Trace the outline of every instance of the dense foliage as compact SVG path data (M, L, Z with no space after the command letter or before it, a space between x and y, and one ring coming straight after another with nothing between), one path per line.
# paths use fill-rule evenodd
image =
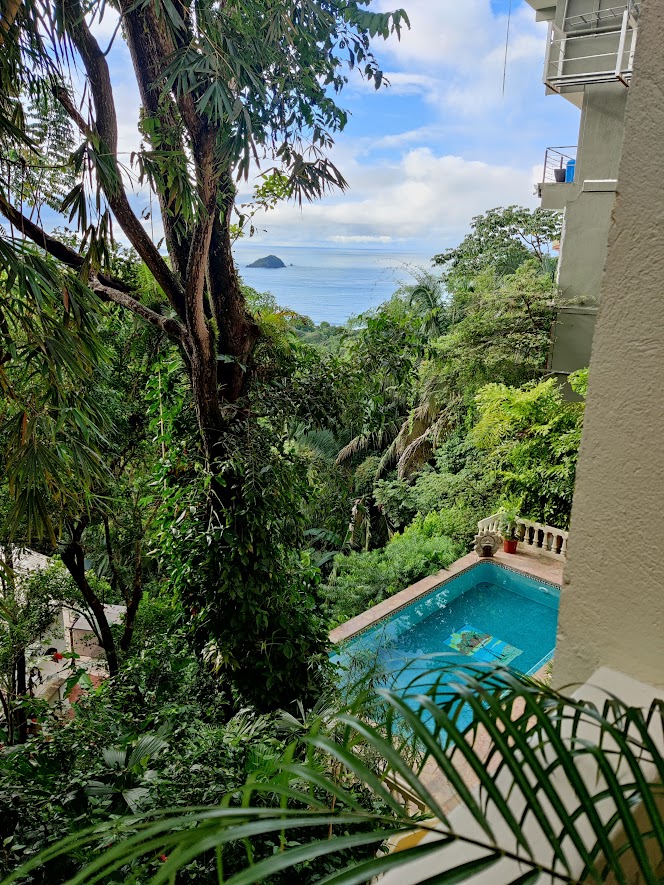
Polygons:
M0 540L3 550L0 688L4 709L0 763L0 823L5 836L0 869L7 874L38 850L89 824L105 826L121 815L196 804L234 808L251 796L262 808L291 806L283 791L300 789L303 763L343 788L334 812L393 813L343 765L318 750L345 732L328 708L345 702L328 658L328 630L467 553L479 519L508 502L525 516L567 525L584 402L566 402L554 380L545 378L549 330L557 296L544 243L556 234L558 219L511 208L475 220L474 234L442 259L442 271L419 272L383 306L340 327L318 326L278 305L269 294L243 288L242 296L259 335L250 356L251 382L218 431L214 460L201 442L197 400L186 354L168 334L115 305L93 301L94 311L76 312L90 292L73 288L71 301L19 302L0 332L8 357L0 363L0 382L11 394L3 405ZM105 654L111 679L94 685L78 655L61 656L62 693L76 704L47 702L23 676L49 659L42 633L63 603L90 619ZM274 871L263 881L312 883L353 859L371 858L382 837L367 836L368 817L334 829L351 853L308 855L290 872ZM223 848L224 876L278 855L281 849L314 844L315 827L286 840L273 832ZM114 249L108 257L115 278L137 288L145 306L157 307L161 296L143 262L130 250ZM31 873L33 882L58 885L96 857L92 844ZM29 542L55 557L52 568L26 582L11 572L13 550ZM217 882L221 854L209 847L185 863L177 881ZM125 862L108 882L144 881L168 864L158 852ZM108 603L127 606L121 624L106 619ZM6 276L2 305L24 284ZM366 770L379 770L380 754L367 751ZM33 500L15 494L18 480L34 491ZM312 803L329 801L328 786L311 794ZM586 372L570 380L582 398ZM362 708L377 715L375 695Z
M56 709L38 708L39 729L1 758L0 771L0 831L4 836L0 860L0 877L42 849L55 845L67 834L95 825L108 826L121 815L147 813L154 809L197 806L240 805L247 784L260 787L274 779L275 787L297 786L298 778L279 769L285 759L301 764L309 753L303 741L313 731L333 737L335 724L326 725L325 705L307 715L261 716L251 709L238 709L231 717L212 685L209 672L200 667L178 622L177 608L146 599L137 633L141 633L137 651L125 660L122 675L75 705L75 718L62 720ZM37 869L26 881L47 885L64 882L99 854L96 844L54 860ZM277 834L252 839L251 849L239 842L224 851L223 868L227 876L244 868L249 855L255 862L271 857L281 844ZM296 869L269 879L276 885L312 883L348 862L347 853L336 857L298 864ZM160 871L167 858L162 848L135 862L125 864L108 882L137 882ZM348 774L342 773L320 755L317 759L319 770L339 779L367 812L379 811L384 804ZM212 847L198 854L182 873L181 882L217 883L217 855ZM253 803L265 808L278 807L273 792L253 792ZM317 832L311 828L288 840L288 844L305 843ZM345 830L358 833L367 827L358 822ZM372 851L359 849L353 856L370 858Z
M332 625L346 621L408 586L424 576L444 568L465 552L464 547L447 536L445 531L450 526L439 514L434 513L416 519L400 534L395 535L383 549L356 552L337 557L334 568L325 590Z
M279 318L253 306L238 277L232 253L233 240L252 224L253 213L284 199L312 200L347 183L329 157L333 141L348 119L339 98L352 68L378 89L384 76L371 48L375 39L397 38L408 20L403 10L374 12L366 2L263 0L211 4L200 0L170 3L118 1L110 4L119 21L107 48L101 46L98 24L106 9L105 0L41 0L12 3L2 10L0 69L0 212L10 229L0 228L0 267L9 306L0 310L2 385L14 397L0 442L7 461L6 492L12 502L8 531L60 543L62 559L94 614L112 677L119 673L120 657L103 607L86 577L86 545L101 523L106 541L113 536L107 509L123 482L144 506L134 509L134 575L126 591L128 633L120 644L126 652L142 586L143 512L153 503L127 479L122 418L104 397L103 355L97 346L103 301L128 328L135 320L157 345L143 351L149 379L159 375L163 350L170 350L186 388L187 470L196 474L185 534L196 566L172 564L175 587L198 614L198 643L216 666L224 692L267 709L322 688L325 632L307 597L315 580L300 557L298 531L290 514L300 508L295 464L284 447L293 407L288 390L298 359L278 342ZM135 150L127 161L120 148L118 95L107 56L121 41L132 63L125 72L142 103ZM164 235L158 243L137 215L133 194L136 187L148 192ZM258 165L259 179L251 208L236 207L237 181L248 177ZM41 227L44 207L76 226L77 237ZM133 272L114 256L114 226L132 246ZM276 630L257 603L282 614ZM163 488L176 520L178 490ZM47 363L32 391L31 373Z
M391 881L400 881L401 867L409 863L407 882L462 882L487 873L492 881L520 885L546 880L567 884L642 881L660 885L664 832L660 785L650 774L664 768L661 745L662 705L656 698L646 709L610 696L603 701L566 696L510 670L469 663L461 670L442 666L419 673L405 691L382 691L382 718L370 722L357 707L340 711L335 735L319 727L299 729L307 762L299 765L292 754L278 761L278 743L254 723L263 753L247 756L243 739L249 723L239 720L212 736L213 754L195 753L195 759L219 765L230 783L241 765L254 776L244 793L253 800L252 806L200 806L183 814L180 809L150 811L87 829L27 860L18 873L36 882L45 866L58 875L74 858L89 857L102 836L103 846L75 882L122 881L210 881L236 883L374 883L381 873L391 872ZM166 782L174 775L168 764L168 740L158 735L145 736L125 747L105 752L87 792L119 804L142 789L135 786L155 766L149 781ZM431 774L444 778L458 794L468 826L459 826L459 806L450 807L432 788ZM390 790L396 779L406 785L411 796L431 814L412 814ZM369 783L374 796L372 809L355 785ZM474 772L478 789L469 792L463 769ZM388 840L398 841L398 850L385 854L380 847ZM469 720L459 716L460 699L473 712ZM266 795L282 801L279 807L265 808ZM452 674L458 693L444 691Z
M401 810L378 776L416 759L392 728L397 705L341 687L328 659L328 628L447 565L467 551L477 520L508 501L525 515L567 525L584 403L567 403L546 372L546 354L557 297L550 244L559 237L559 216L513 206L479 215L461 244L440 254L384 305L342 326L317 325L241 284L231 252L236 237L252 232L255 216L284 199L311 200L347 183L330 158L334 137L347 123L340 97L352 68L378 89L385 79L371 47L409 24L404 11L371 11L371 0L244 0L240 2L97 0L6 0L0 19L0 640L0 875L10 875L45 848L22 881L58 885L76 876L115 883L219 883L254 863L253 882L312 883L354 861L370 864ZM122 41L141 106L136 150L127 161L119 149L119 99L106 56ZM51 568L28 579L15 568L20 550L30 545L53 558ZM134 188L146 190L164 238L157 242L135 210ZM104 659L75 651L74 626L87 623ZM260 171L252 203L236 206L237 183ZM105 11L120 18L108 48L99 43L98 23ZM479 715L507 690L504 684L478 702ZM524 754L532 736L526 714L519 719ZM42 219L56 217L76 230L45 229ZM528 710L541 724L546 707L539 695ZM293 831L274 821L274 812L300 820ZM196 821L181 813L189 805L201 805ZM152 814L156 832L135 817ZM52 847L70 835L68 851ZM118 248L113 229L131 246ZM585 375L572 380L581 395ZM236 826L229 837L218 821Z
M472 431L472 437L478 448L488 453L498 468L503 493L517 502L521 513L535 516L542 521L564 528L568 526L574 488L575 470L581 436L584 402L564 402L560 387L553 378L542 381L526 384L519 388L511 388L503 384L489 384L480 389L476 397L478 420ZM587 387L587 370L581 370L569 376L569 384L575 393L585 395Z

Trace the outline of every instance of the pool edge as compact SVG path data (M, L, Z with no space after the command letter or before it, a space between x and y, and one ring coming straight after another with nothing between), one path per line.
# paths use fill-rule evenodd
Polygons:
M508 564L497 557L487 559L478 557L475 553L470 553L453 563L449 567L421 580L384 600L366 611L333 629L329 635L332 646L338 645L364 632L412 603L429 595L451 580L483 563L488 562L503 569L541 581L560 589L562 585L562 571L557 581L542 575L530 570L527 566L534 567L537 560L525 562L521 559L518 564Z

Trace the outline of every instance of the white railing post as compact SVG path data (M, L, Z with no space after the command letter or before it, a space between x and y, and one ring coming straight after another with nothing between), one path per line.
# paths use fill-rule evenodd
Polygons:
M636 45L638 31L637 27L633 27L631 36L629 57L628 58L628 68L627 70L631 73L633 69L633 64Z
M557 70L557 76L558 78L562 77L565 58L566 45L567 39L565 35L560 42L559 51L558 65Z
M623 13L619 42L615 73L616 77L620 79L622 72L622 62L624 51L629 15L628 9L626 8Z
M548 24L548 30L544 63L543 76L543 83L546 85L548 81L549 67L550 60L553 29L553 23L551 20Z

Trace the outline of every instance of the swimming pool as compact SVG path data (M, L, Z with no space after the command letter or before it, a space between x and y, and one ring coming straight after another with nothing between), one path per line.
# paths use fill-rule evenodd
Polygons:
M534 674L554 655L560 591L558 587L492 562L477 563L415 600L351 637L336 648L331 659L348 673L368 671L384 675L377 680L399 691L405 691L414 678L423 676L426 671L439 670L442 662L460 665L476 663L494 663L507 665L525 674Z

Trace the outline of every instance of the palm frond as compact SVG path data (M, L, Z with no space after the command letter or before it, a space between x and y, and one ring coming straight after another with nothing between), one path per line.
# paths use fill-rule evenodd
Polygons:
M428 462L432 455L434 450L431 440L430 428L426 428L421 434L412 439L402 452L397 462L397 472L399 479L405 479L412 473L421 468Z
M319 459L332 462L336 457L339 450L339 443L335 435L329 430L324 428L314 430L310 430L300 434L297 438L298 445L306 448L311 454Z
M274 780L248 785L244 803L255 793L282 796L280 808L229 807L230 798L221 807L164 811L104 824L103 839L110 847L71 880L71 884L97 881L129 864L162 852L170 858L146 883L171 882L178 871L206 851L272 833L281 840L282 850L223 881L251 885L306 861L358 846L384 846L386 841L417 832L407 848L359 862L351 861L321 881L328 883L364 883L381 874L383 883L460 882L479 871L491 869L491 882L523 885L541 880L566 883L610 881L660 883L664 843L663 792L664 760L661 736L664 723L664 704L658 701L645 711L608 696L603 705L561 694L517 672L480 666L444 666L419 672L404 691L379 691L385 708L382 721L367 722L360 712L341 711L335 718L337 736L313 727L307 742L316 752L310 763L285 760ZM41 852L3 882L9 885L55 857L72 854L99 839L100 829L93 827ZM379 814L363 811L353 794L352 781L325 774L320 763L324 756L370 787L385 807ZM391 776L398 776L436 817L411 816L391 793ZM433 785L444 782L463 805L451 813ZM420 751L417 764L405 746L413 744ZM297 840L304 831L321 833L309 841Z
M126 763L128 768L132 769L151 760L164 750L168 746L167 742L158 734L147 733L140 736L132 750Z
M382 455L376 470L376 478L381 478L395 465L399 456L399 446L401 431L400 434L395 438Z
M346 445L339 451L334 462L338 465L343 463L361 452L367 451L371 445L371 439L370 435L357 435Z
M401 425L401 421L388 421L381 427L373 431L366 431L356 436L345 446L340 450L336 457L335 463L338 465L343 463L361 452L366 452L372 449L379 451L391 444L395 436L399 431Z

